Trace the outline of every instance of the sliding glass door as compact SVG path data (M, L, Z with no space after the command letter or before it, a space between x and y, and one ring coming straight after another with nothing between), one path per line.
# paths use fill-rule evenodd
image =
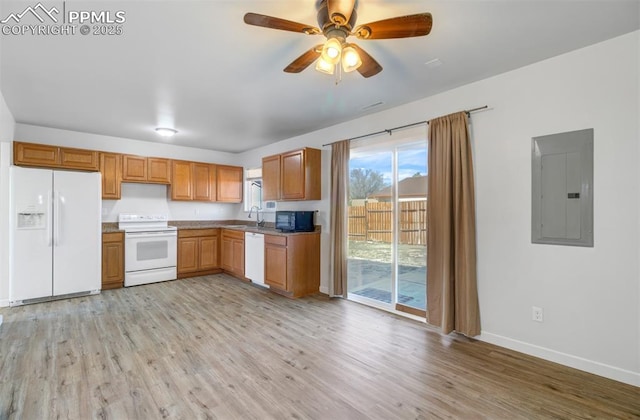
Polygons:
M348 262L348 295L350 299L389 310L397 310L424 317L426 309L426 227L427 171L427 142L423 132L389 141L352 146L350 164L350 180Z

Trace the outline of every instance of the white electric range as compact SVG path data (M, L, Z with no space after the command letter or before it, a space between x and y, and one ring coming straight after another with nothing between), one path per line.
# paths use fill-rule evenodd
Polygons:
M125 231L125 278L124 287L177 279L177 227L168 226L168 215L154 215L120 214L118 220L119 229Z

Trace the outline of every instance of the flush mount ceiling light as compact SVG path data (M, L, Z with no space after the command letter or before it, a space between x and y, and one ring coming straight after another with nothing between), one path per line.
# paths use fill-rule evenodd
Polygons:
M177 130L170 128L159 127L155 129L156 133L162 137L166 137L168 138L174 136L177 132Z
M299 73L316 61L316 70L333 75L335 70L349 72L356 70L365 78L373 76L382 71L382 66L360 47L352 43L347 43L346 39L352 35L361 40L370 40L415 37L428 35L432 27L432 17L430 13L423 13L386 19L361 25L355 25L357 19L356 0L319 0L317 4L317 19L319 27L255 13L247 13L244 17L245 24L312 35L322 34L328 39L325 43L314 46L296 59L283 70L287 73ZM333 67L330 71L329 66Z

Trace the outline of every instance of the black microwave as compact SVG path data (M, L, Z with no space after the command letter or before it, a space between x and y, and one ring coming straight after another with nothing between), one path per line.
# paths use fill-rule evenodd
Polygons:
M285 232L311 232L315 230L314 219L314 215L315 211L276 211L276 215L275 228Z

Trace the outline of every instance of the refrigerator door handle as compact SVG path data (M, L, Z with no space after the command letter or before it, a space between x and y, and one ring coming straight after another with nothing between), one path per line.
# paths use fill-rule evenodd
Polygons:
M53 218L52 211L53 191L49 190L47 196L47 221L46 219L47 227L47 247L51 247L53 243L53 230L52 226Z
M56 191L54 199L55 207L54 211L55 217L55 247L60 245L61 226L60 207L61 209L60 203L61 199L59 191Z

